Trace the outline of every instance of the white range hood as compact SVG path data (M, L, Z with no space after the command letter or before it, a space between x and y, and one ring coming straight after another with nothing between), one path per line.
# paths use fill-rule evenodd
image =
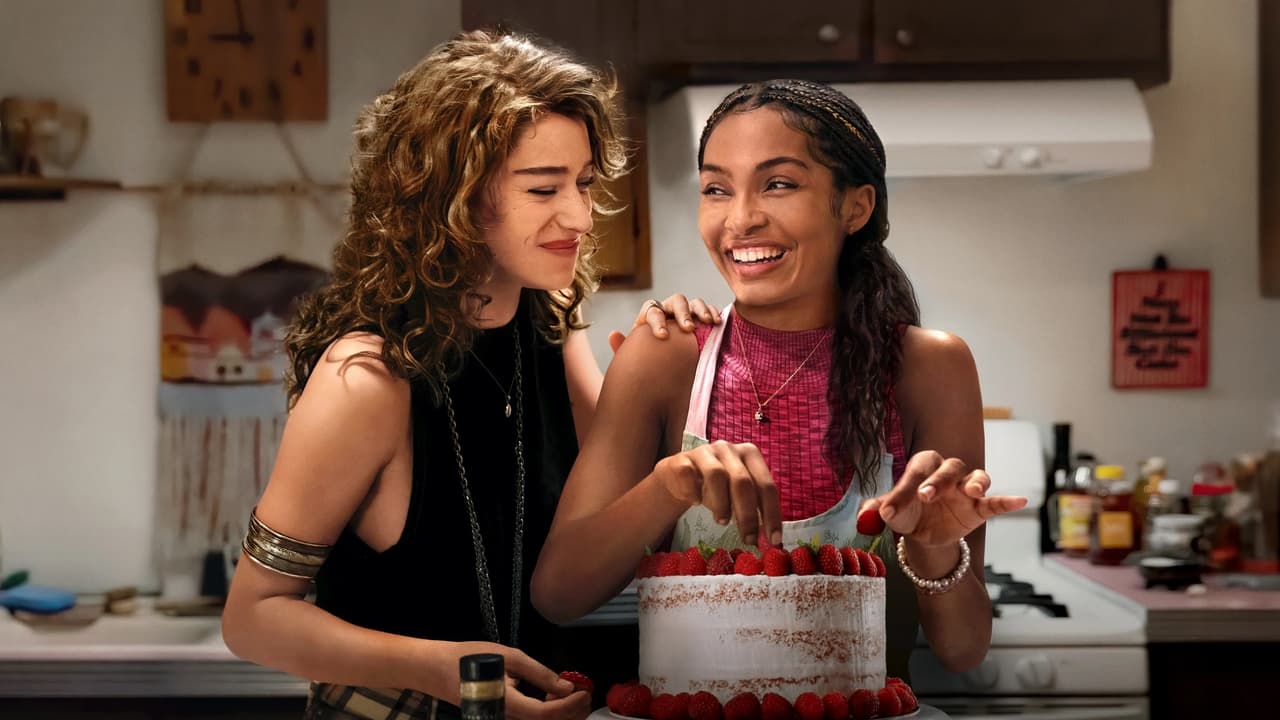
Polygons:
M863 109L886 145L887 177L899 178L1037 175L1085 178L1140 171L1151 167L1152 132L1141 93L1131 80L1102 80L883 83L839 84L834 86L854 99ZM706 119L734 85L684 87L667 101L683 108L695 148Z

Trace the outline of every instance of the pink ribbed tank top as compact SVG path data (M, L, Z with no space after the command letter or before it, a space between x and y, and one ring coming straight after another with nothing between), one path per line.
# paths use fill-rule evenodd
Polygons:
M759 447L780 490L783 519L789 521L813 517L827 511L844 496L848 484L840 481L825 457L823 440L830 420L826 392L832 360L831 349L832 327L798 331L777 331L750 323L735 313L726 318L725 337L721 343L707 413L707 439L754 443ZM905 467L906 456L899 418L891 389L885 421L885 451L893 456L892 478L896 482ZM756 423L757 395L762 402L781 387L780 391L763 408L768 423ZM704 347L713 327L701 324L695 329L700 351ZM785 381L799 367L791 382Z

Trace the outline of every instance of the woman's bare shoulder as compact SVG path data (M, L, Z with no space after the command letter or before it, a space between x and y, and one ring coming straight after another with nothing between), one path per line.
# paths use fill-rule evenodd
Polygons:
M340 337L327 347L313 369L294 411L310 406L318 405L345 409L355 417L372 420L385 428L386 423L393 418L406 418L410 402L410 383L387 367L381 356L384 340L380 336L366 332L353 332Z
M977 376L973 355L968 345L960 336L946 331L910 326L904 334L902 344L902 372L897 388L900 399L909 405L913 397L924 401L936 399L936 393L952 391L971 384L976 386Z

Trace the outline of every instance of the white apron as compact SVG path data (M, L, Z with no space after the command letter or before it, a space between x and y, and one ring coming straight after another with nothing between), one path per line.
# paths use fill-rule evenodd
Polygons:
M865 547L866 539L856 544L856 517L863 500L857 482L851 482L844 496L833 506L821 514L805 519L782 522L783 548L790 550L804 542ZM688 414L682 442L682 451L707 443L707 414L716 372L717 360L725 329L732 320L732 305L724 309L722 324L714 326L700 354L690 398ZM700 504L692 507L679 518L673 532L671 550L684 550L701 542L713 547L755 549L741 541L735 521L731 520L726 526L717 524L708 509ZM877 495L884 493L892 486L893 455L884 453L874 489Z

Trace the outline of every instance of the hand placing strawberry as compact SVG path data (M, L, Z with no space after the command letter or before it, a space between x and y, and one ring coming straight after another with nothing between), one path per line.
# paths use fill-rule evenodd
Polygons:
M866 502L857 518L860 532L864 516L871 511L883 519L895 534L905 536L918 545L925 548L952 546L992 517L1020 509L1026 505L1027 498L1003 495L987 496L991 481L986 472L980 469L972 470L959 458L945 458L935 451L922 451L911 457L900 480L890 491Z
M858 534L866 536L878 536L883 532L886 526L878 511L874 508L870 507L864 507L858 514L856 522L856 529Z
M585 674L574 671L564 671L558 674L561 679L567 680L573 684L576 690L584 691L591 695L594 691L594 684Z

